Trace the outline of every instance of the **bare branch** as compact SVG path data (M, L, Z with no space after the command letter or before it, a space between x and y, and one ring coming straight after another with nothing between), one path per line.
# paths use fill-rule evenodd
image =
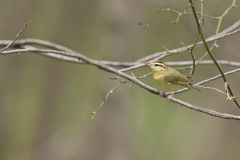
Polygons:
M240 120L240 116L230 115L232 114L226 114L207 109L202 108L188 103L173 97L169 97L169 95L150 86L144 83L138 79L120 71L110 66L105 65L98 61L87 57L87 56L80 54L71 53L62 51L51 50L45 49L37 49L33 48L31 49L25 49L19 50L23 53L29 52L42 54L43 53L52 53L67 56L74 57L80 59L86 63L87 63L107 72L109 72L121 77L122 77L128 80L142 88L154 94L162 97L168 100L181 105L190 109L201 112L207 114L217 117L221 118L228 119ZM6 51L5 51L1 54L13 54L18 52L19 51L17 48L16 50Z
M163 58L172 54L181 53L186 51L190 49L195 45L191 44L186 46L166 51L158 52L142 58L132 62L127 62L107 61L101 61L103 64L115 67L128 67L123 69L121 70L123 71L127 71L135 69L144 66L143 62L148 61L152 59L159 59ZM31 48L35 46L42 47L44 47L61 51L70 52L72 52L77 54L79 53L68 48L58 44L53 43L48 41L36 39L20 39L22 40L18 40L11 45L12 47L19 46L22 48ZM221 32L219 34L211 36L205 40L208 42L211 42L236 34L240 31L240 20L239 20ZM45 52L45 56L47 56L63 60L76 63L84 63L84 62L76 58L67 56L67 57L63 56L59 57L59 55L55 55L52 53L46 54ZM4 46L8 45L14 41L10 40L0 40L0 46ZM202 45L204 43L200 42L199 41L196 45L198 47Z
M213 116L226 119L239 120L240 120L240 116L232 115L233 114L220 113L213 110L202 108L198 106L193 105L178 99L173 97L170 97L170 99L171 101L180 105L186 107L190 109L204 113L206 113Z
M188 66L193 64L193 62L191 61L169 61L167 62L163 62L167 65L172 66ZM235 61L221 60L217 60L218 63L222 65L226 65L234 67L238 67L240 66L240 62ZM202 62L201 60L199 64L206 65L214 65L214 62L211 60L203 60Z

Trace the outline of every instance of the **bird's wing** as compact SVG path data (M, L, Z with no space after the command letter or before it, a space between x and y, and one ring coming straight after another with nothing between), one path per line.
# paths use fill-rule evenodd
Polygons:
M179 85L186 86L189 84L188 79L183 75L178 72L177 72L173 74L166 74L164 77L165 82L175 85Z

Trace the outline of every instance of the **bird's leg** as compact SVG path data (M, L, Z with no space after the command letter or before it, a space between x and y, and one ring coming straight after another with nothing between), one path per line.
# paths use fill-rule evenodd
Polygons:
M161 96L165 98L167 98L169 95L168 91L167 93L166 90L162 90L160 93L160 97Z
M160 91L159 95L163 97L167 97L166 92L165 90L161 91Z

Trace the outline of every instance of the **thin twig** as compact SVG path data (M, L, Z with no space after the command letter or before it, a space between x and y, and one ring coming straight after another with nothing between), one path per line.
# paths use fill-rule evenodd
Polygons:
M20 36L29 24L29 22L25 23L23 27L22 27L16 35L13 41L10 42L10 43L0 50L0 54L4 51L11 47L19 38Z
M198 87L199 88L213 90L218 92L219 93L226 95L226 99L231 101L237 98L238 97L231 97L227 91L227 93L217 88L213 87L198 85L194 85L194 87Z
M175 9L169 8L162 8L164 9L159 9L154 12L150 17L147 23L145 24L144 25L141 21L139 24L140 27L146 28L150 27L151 24L154 19L159 13L164 11L171 12L177 15L175 20L170 22L172 22L172 23L176 24L180 19L183 15L187 15L192 14L186 11L188 10L185 10L182 12Z
M192 62L193 62L191 67L192 67L190 75L193 75L195 71L196 63L195 57L193 51L195 47L197 42L198 42L199 38L198 36L193 46L190 50L191 58L192 58Z
M111 94L115 92L121 85L127 82L127 81L123 82L120 82L109 91L107 92L103 100L102 101L94 111L87 113L81 115L84 116L91 115L92 120L93 119L97 116L96 115L100 110L106 102Z

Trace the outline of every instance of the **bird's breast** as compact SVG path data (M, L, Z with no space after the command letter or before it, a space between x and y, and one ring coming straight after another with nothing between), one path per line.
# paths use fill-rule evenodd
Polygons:
M153 79L157 81L158 82L163 82L164 80L164 76L161 74L155 74L154 76L153 74Z
M163 74L155 74L154 76L153 74L153 79L157 82L160 88L165 91L171 91L176 90L173 84L172 86L171 84L166 82L164 78L165 75Z

